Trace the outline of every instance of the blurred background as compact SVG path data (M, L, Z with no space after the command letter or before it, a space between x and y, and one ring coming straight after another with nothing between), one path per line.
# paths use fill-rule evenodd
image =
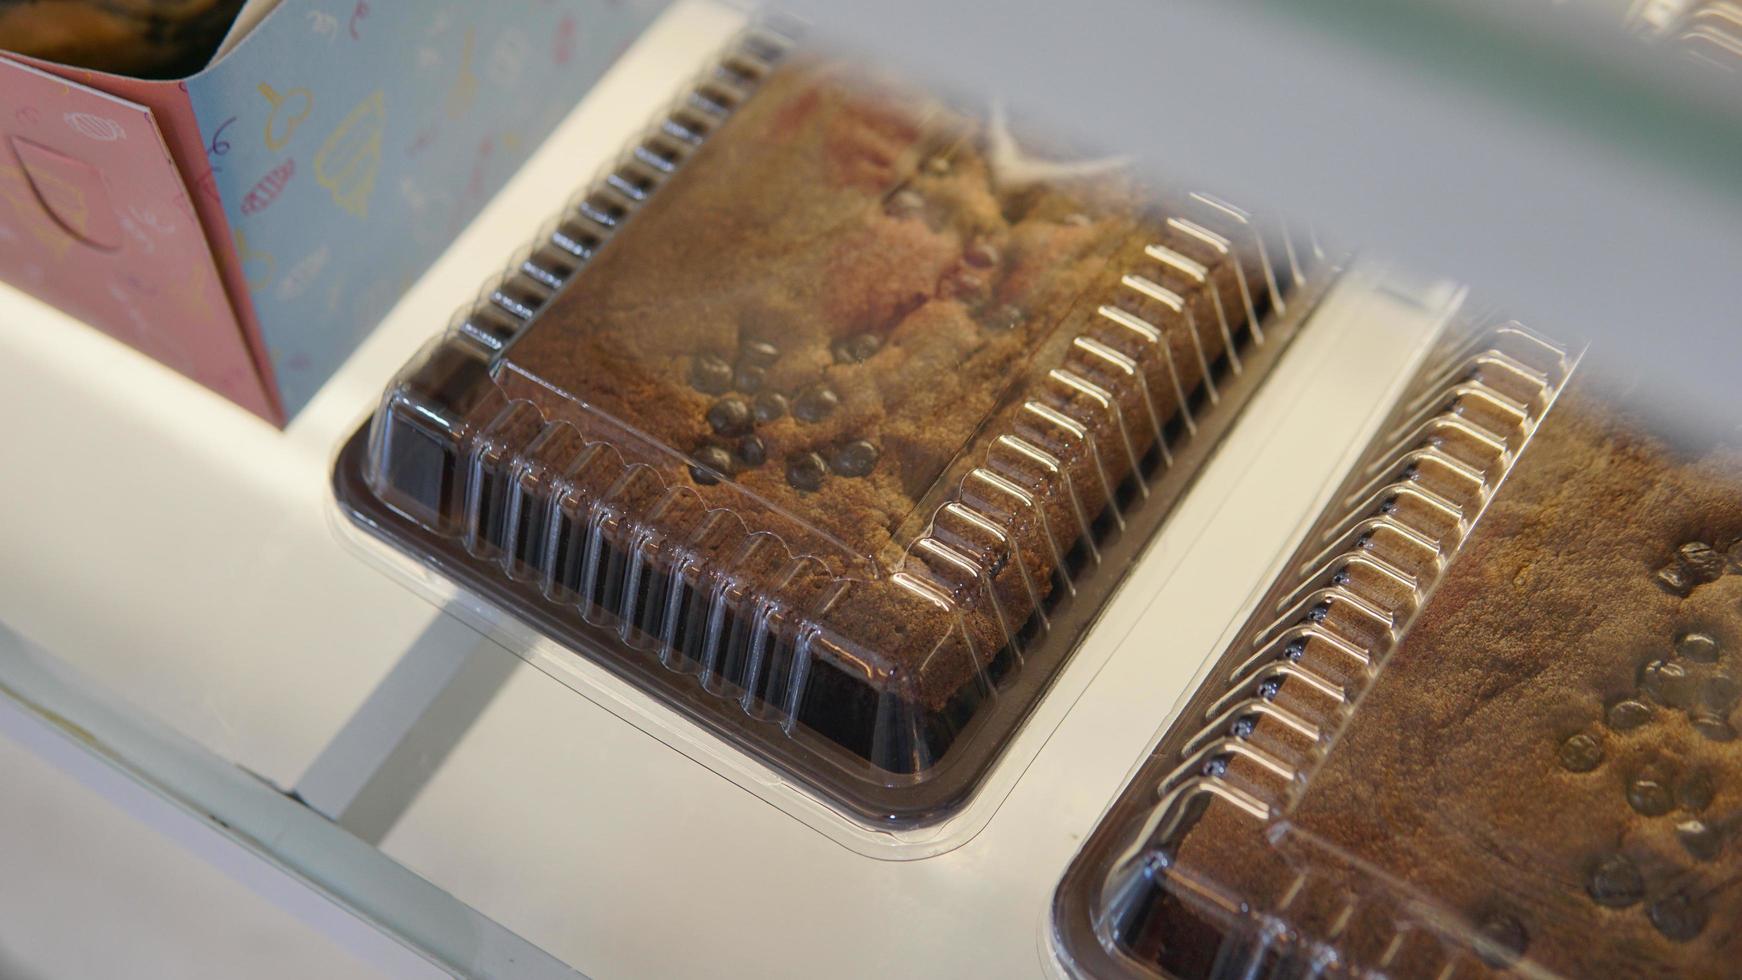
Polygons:
M11 980L55 980L86 977L175 977L190 980L230 980L236 978L372 977L381 975L243 884L205 862L13 740L0 737L0 905L0 975Z

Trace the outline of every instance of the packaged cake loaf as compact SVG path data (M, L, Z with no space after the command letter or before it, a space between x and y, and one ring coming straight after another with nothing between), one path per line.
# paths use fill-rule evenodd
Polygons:
M1141 184L1108 162L1036 153L999 111L968 112L859 64L802 50L787 31L752 28L444 334L405 369L337 463L336 490L359 525L779 770L855 818L892 828L943 819L970 794L1335 273L1313 239L1206 193Z
M1512 324L1497 324L1445 348L1403 404L1080 853L1054 899L1058 956L1074 975L1102 977L1711 977L1734 976L1742 945L1742 747L1736 739L1742 684L1742 435L1734 427L1678 424L1661 399L1627 381L1575 370L1571 353Z

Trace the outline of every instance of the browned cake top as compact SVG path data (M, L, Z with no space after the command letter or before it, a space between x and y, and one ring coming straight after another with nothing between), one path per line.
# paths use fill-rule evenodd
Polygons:
M636 430L665 456L670 480L695 485L710 505L748 512L752 498L848 556L877 556L1007 394L1033 354L1065 321L1080 295L1102 275L1108 254L1135 231L1130 213L1109 214L1078 195L996 179L978 133L937 106L827 67L801 65L777 70L507 351L504 386L593 431Z
M1742 536L1742 452L1719 446L1672 446L1593 383L1576 382L1543 424L1420 616L1388 660L1296 805L1280 821L1282 862L1228 814L1198 824L1181 850L1181 864L1255 897L1289 880L1288 864L1352 863L1395 896L1422 896L1539 966L1567 976L1731 976L1742 950L1742 762L1735 726L1742 665L1742 547L1722 553Z

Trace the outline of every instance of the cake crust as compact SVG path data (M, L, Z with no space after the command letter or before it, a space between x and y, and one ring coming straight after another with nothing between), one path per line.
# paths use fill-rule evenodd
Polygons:
M1018 185L1005 181L976 124L938 104L836 62L790 64L771 76L502 355L497 380L508 398L526 400L589 438L640 447L665 484L743 519L746 533L771 532L792 552L859 584L813 612L838 641L822 645L833 661L938 710L997 655L1050 596L1061 560L1164 436L1164 431L1239 330L1266 273L1253 255L1215 248L1139 205L1135 189L1118 179ZM1201 272L1202 282L1165 265L1153 270L1155 284L1183 298L1182 311L1157 311L1137 295L1126 304L1163 324L1154 338L1118 341L1106 357L1145 372L1138 380L1093 378L1102 394L1065 390L1044 419L1026 408L1084 335L1094 335L1103 300L1120 294L1121 271L1145 264L1144 250L1159 241ZM1004 541L938 515L1000 434L1017 434L1052 457L1060 473L1014 459L1043 516L1007 515ZM927 535L991 574L973 574L912 544ZM904 572L935 595L908 595L888 583Z

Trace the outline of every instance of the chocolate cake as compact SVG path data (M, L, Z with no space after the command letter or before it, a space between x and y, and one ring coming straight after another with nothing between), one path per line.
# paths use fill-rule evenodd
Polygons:
M985 121L853 64L786 56L786 39L753 32L446 337L407 370L375 416L365 470L369 493L396 516L368 520L484 588L574 642L627 671L724 723L755 740L796 740L852 781L908 793L950 767L958 797L984 767L1118 578L1112 563L1136 551L1322 286L1313 248L1206 194L1148 191L1103 162L1035 157L998 114ZM972 731L988 728L979 765L943 767ZM1012 702L997 726L981 719L994 701Z
M1303 549L1296 580L1278 584L1222 668L1220 685L1197 699L1091 844L1060 895L1061 932L1115 973L1180 976L1280 975L1309 962L1349 976L1732 976L1742 944L1742 748L1736 740L1742 648L1742 444L1703 443L1639 409L1637 392L1581 375L1536 425L1531 401L1504 397L1494 382L1502 365L1516 393L1553 390L1552 373L1492 362L1456 385L1464 391L1434 410L1461 426L1387 445L1376 470L1408 474L1326 521ZM1448 448L1447 432L1480 437L1490 451L1470 456L1462 495L1427 489L1421 447Z

